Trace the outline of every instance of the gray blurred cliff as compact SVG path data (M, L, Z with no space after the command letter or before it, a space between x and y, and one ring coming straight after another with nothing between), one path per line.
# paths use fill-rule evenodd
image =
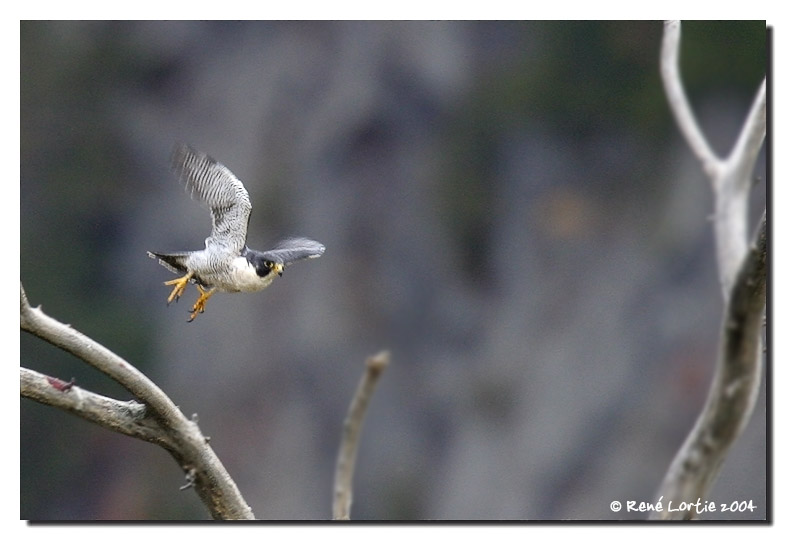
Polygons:
M393 359L372 400L360 448L352 516L358 519L634 519L646 517L608 509L611 500L649 501L703 403L714 361L722 308L709 222L711 190L667 110L658 73L660 22L604 23L440 22L22 22L21 32L21 278L31 302L114 350L154 379L188 415L198 413L201 427L259 519L327 519L342 421L367 356L389 348ZM164 451L23 399L21 410L21 517L25 519L202 519L208 517L193 492L179 492L183 474ZM167 308L169 274L144 252L200 248L210 229L209 213L187 197L167 167L173 142L185 141L224 163L245 183L254 205L247 243L263 250L285 236L308 235L328 246L323 258L294 266L270 288L258 294L216 295L195 323L185 324L195 291ZM683 65L690 94L712 143L721 153L729 149L766 67L764 23L685 23ZM710 498L716 502L753 499L757 511L717 519L761 519L766 515L764 385L754 417L729 456ZM128 394L57 349L21 335L21 364L124 400ZM767 195L763 155L750 216L757 221Z

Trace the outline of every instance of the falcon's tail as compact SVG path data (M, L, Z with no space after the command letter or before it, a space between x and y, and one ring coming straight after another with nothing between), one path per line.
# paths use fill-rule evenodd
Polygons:
M179 273L188 271L185 265L186 260L190 254L190 252L182 252L166 254L151 252L146 252L150 258L157 259L161 265L165 267L174 273Z

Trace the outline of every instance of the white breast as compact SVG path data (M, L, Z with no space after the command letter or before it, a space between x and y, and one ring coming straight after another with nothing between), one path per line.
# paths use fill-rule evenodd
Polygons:
M263 277L258 276L254 267L243 257L238 257L233 260L230 271L232 275L231 284L226 287L227 290L242 292L252 292L259 291L267 287L273 280L277 274L272 272Z

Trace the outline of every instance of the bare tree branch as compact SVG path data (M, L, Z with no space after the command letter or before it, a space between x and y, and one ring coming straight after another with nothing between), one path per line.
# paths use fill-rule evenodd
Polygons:
M761 83L753 104L734 147L727 158L727 162L735 166L727 173L730 181L734 180L744 189L750 189L753 170L766 134L766 114L767 106L766 77Z
M357 389L344 422L343 433L337 462L334 487L333 514L333 520L350 520L350 509L352 501L352 482L357 454L360 434L369 401L379 378L389 363L390 355L388 351L382 351L376 355L368 358L366 362L366 369Z
M714 219L716 254L723 296L726 300L744 255L749 236L747 230L748 208L748 196L752 180L752 172L766 133L766 78L762 81L745 123L734 147L727 158L722 159L712 151L692 111L681 80L679 69L680 21L665 21L661 53L661 73L667 97L676 121L689 145L700 161L714 191L715 199Z
M710 178L715 176L714 168L718 159L705 138L694 115L682 84L679 69L679 59L681 28L680 21L664 21L664 33L662 42L660 67L666 95L676 120L686 140L695 154L701 162L705 172Z
M118 382L142 402L149 405L165 424L179 423L182 414L163 391L132 365L108 349L72 328L44 314L40 308L32 308L29 304L24 289L20 284L20 313L21 329L34 335L74 355Z
M195 422L187 419L163 391L129 363L98 343L70 327L44 314L40 307L32 308L20 283L20 325L22 329L74 355L118 382L132 393L141 403L123 403L91 393L54 378L23 369L21 373L21 392L24 397L61 408L116 431L161 445L171 454L184 470L189 481L188 486L193 486L214 519L254 519L253 513Z
M665 21L661 54L661 71L667 96L675 117L688 143L701 162L713 188L715 201L714 230L717 263L725 306L720 350L713 380L703 411L671 464L655 500L666 501L650 515L650 519L690 519L696 516L696 506L669 513L669 508L679 508L679 503L693 503L699 498L705 498L731 446L743 430L754 407L760 382L762 358L762 328L766 299L767 263L767 238L766 215L762 216L753 246L749 248L747 227L749 198L753 169L766 133L766 79L762 82L742 130L729 156L722 160L713 153L696 121L684 92L678 66L680 21Z
M749 241L748 224L749 195L753 180L753 170L766 134L766 78L761 84L745 123L729 156L718 163L716 176L711 178L715 196L714 227L716 254L723 296L728 301L730 290L743 261Z
M32 400L67 411L105 428L169 448L173 447L172 441L156 422L147 415L147 406L133 401L125 402L106 397L81 388L71 383L67 383L26 368L20 367L21 395Z
M762 342L762 323L766 300L767 266L767 250L766 216L763 216L758 230L757 241L750 249L735 283L724 315L722 347L707 402L693 429L672 462L658 493L666 502L673 501L672 508L677 508L680 502L694 502L699 498L705 498L729 449L746 425L755 403L761 374ZM682 511L668 513L668 504L664 503L662 512L653 512L653 519L690 519L695 517L695 507Z

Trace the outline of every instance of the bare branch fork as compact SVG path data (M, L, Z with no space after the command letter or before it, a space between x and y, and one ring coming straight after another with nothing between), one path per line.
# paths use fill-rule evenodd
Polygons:
M184 470L187 482L181 489L194 487L214 519L254 519L254 515L231 478L200 431L195 419L189 420L161 389L133 366L103 346L70 327L44 314L40 307L32 308L20 283L20 328L74 355L121 384L139 401L121 401L91 392L76 385L20 366L20 392L23 397L67 411L108 429L158 445L167 450ZM352 496L352 483L360 433L370 399L379 378L389 363L389 353L384 351L367 359L366 367L344 422L343 436L336 468L333 507L334 519L348 519Z
M661 73L667 98L679 127L692 150L701 162L704 172L708 177L715 196L714 224L715 228L716 255L724 298L728 300L728 295L745 253L748 240L747 230L748 198L753 179L752 172L766 133L766 78L762 81L746 120L733 149L725 159L718 157L710 147L693 113L685 92L679 70L680 21L665 21L661 53Z
M683 87L679 72L680 21L665 21L661 54L661 73L670 107L687 142L700 161L713 189L715 205L713 220L717 263L725 306L723 320L721 344L714 376L704 408L693 428L672 462L655 499L663 510L651 513L650 519L690 519L696 516L696 506L690 506L687 510L668 512L668 503L695 503L698 498L705 498L731 446L743 430L754 407L760 381L762 365L761 327L766 303L767 259L768 250L766 216L762 215L754 241L750 245L747 228L749 197L755 163L766 134L766 79L762 82L734 147L724 160L712 151L694 116Z
M40 308L31 308L24 290L20 283L20 325L22 329L72 354L112 378L128 390L138 401L122 402L93 393L66 382L20 367L21 395L39 402L64 409L85 419L118 432L160 445L170 453L183 469L188 480L187 487L193 486L214 519L254 519L253 513L195 422L187 418L163 391L133 366L111 351L72 328L44 314Z

